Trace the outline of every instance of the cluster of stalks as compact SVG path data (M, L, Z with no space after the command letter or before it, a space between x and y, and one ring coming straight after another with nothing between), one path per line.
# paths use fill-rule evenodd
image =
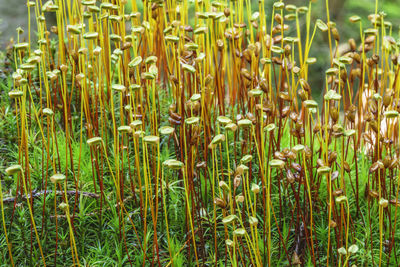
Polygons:
M326 0L326 19L312 20L313 0L301 7L274 2L271 14L266 14L266 1L187 0L143 1L143 10L139 13L136 1L129 2L131 10L127 11L127 0L27 1L28 17L35 15L37 30L29 25L27 42L19 38L24 30L18 28L18 38L12 50L15 66L13 85L8 94L13 101L18 131L18 163L6 169L7 175L14 175L15 198L13 209L3 205L3 194L9 188L0 188L3 229L9 252L8 263L14 265L13 241L7 237L13 229L13 219L18 197L24 196L30 211L32 251L38 255L44 266L57 264L60 220L67 221L71 263L78 266L82 257L78 223L81 218L79 190L84 186L81 171L84 147L90 148L91 180L86 182L98 197L93 206L99 224L104 224L104 212L114 212L118 218L118 233L122 251L132 266L139 252L132 252L132 245L141 253L140 264L170 266L180 253L190 265L230 264L234 266L276 266L280 264L344 266L358 263L358 248L371 255L371 265L398 264L399 248L396 242L399 182L398 118L400 107L399 44L392 36L392 25L377 8L366 25L358 16L351 17L349 22L360 28L360 36L342 41L334 22L330 21L328 0ZM321 104L312 99L312 92L320 90L308 83L309 72L317 59L312 56L312 45L315 35L326 36L330 66L319 77L325 80ZM41 144L41 170L30 169L31 139ZM55 239L55 246L49 248L42 241L44 234ZM37 190L44 190L42 206L31 195ZM184 216L184 224L174 224L173 211ZM368 232L379 231L379 236L358 233L360 223ZM172 196L179 189L179 206L171 206ZM79 143L79 157L72 151L72 143ZM47 224L55 224L56 232L45 232ZM182 247L174 248L173 238L180 239ZM56 26L47 22L50 16L56 16ZM55 214L46 214L45 207L51 205ZM32 32L37 32L38 44L33 42Z

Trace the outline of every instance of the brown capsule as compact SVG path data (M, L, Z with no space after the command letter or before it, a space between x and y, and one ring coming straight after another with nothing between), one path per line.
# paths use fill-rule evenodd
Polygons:
M386 107L388 107L392 101L392 92L388 90L387 89L383 97L383 105Z
M254 52L256 57L258 57L261 51L262 47L261 48L261 44L260 42L256 42L254 46L255 46Z
M282 109L281 116L282 118L286 118L290 112L291 107L290 106L286 106Z
M374 48L374 45L372 44L368 45L367 43L364 48L365 53L369 52L370 51ZM362 52L362 48L359 52L361 53Z
M339 42L340 40L340 36L338 31L337 28L332 28L332 34L335 40L335 41Z
M392 55L391 58L391 60L394 65L398 65L399 59L398 61L399 57L398 55Z
M390 145L394 142L393 141L392 139L385 138L381 136L380 138L380 142L381 142L385 145Z
M242 68L241 71L242 76L248 80L251 80L252 78L250 73L246 68Z
M174 120L181 121L182 119L182 117L178 114L174 112L169 112L170 117L174 119Z
M151 7L152 11L153 11L152 14L153 19L156 19L157 18L157 14L156 9L160 7L157 3L153 3ZM126 0L123 1L126 2ZM123 2L122 0L121 2Z
M207 165L206 161L201 161L203 162L199 162L196 164L196 168L203 168L203 169L207 167Z
M246 48L243 52L243 57L249 62L251 62L252 57L251 52L247 49Z
M345 84L345 80L346 81L348 76L347 73L346 69L342 69L344 70L341 70L340 74L340 78L341 78L343 82L344 80L343 84Z
M223 40L219 39L218 39L216 43L217 43L217 48L218 46L219 51L222 51L224 47L224 43Z
M377 99L372 99L371 97L368 101L369 109L372 113L372 114L376 115L378 111L378 104Z
M171 23L174 28L178 28L181 23L181 21L175 20L173 21L171 22L173 23Z
M302 263L299 256L296 252L294 252L291 259L291 264L295 266L300 266Z
M185 105L186 113L187 111L190 115L191 112L195 113L194 116L198 111L200 107L199 102L200 101L192 101L190 100L186 102ZM180 116L177 114L170 114L176 116L176 115Z
M336 161L337 157L337 152L335 151L331 151L333 152L328 153L328 162L330 165L334 162Z
M307 146L305 146L304 150L306 158L309 159L312 157L312 153L311 149Z
M360 77L361 75L361 69L359 68L354 68L356 69L352 69L350 73L350 78L352 81L356 78Z
M305 135L305 131L304 127L301 127L298 131L298 133L300 137L304 137ZM307 157L308 158L312 157L311 156L311 155Z
M293 73L297 75L299 74L301 69L297 66L295 66L291 69L293 69Z
M343 163L343 167L346 172L349 173L350 173L351 169L349 164L345 161Z
M186 59L187 60L188 60L194 56L194 52L192 51L184 50L182 53L182 58Z
M299 120L298 120L295 125L295 129L298 131L302 128L303 124L303 122Z
M302 79L299 80L300 84L303 89L309 93L311 93L311 88L307 81L306 80L302 78Z
M268 34L266 35L265 35L264 39L266 48L269 49L270 49L270 48L272 44L272 40L270 35Z
M297 122L298 118L298 114L294 111L292 111L289 116L290 118L293 122Z
M252 113L248 112L247 114L246 112L246 118L250 120L254 125L256 123L256 119L254 115Z
M173 103L171 104L170 105L168 109L170 113L171 112L173 112L171 113L176 112L176 105L177 104Z
M50 31L55 34L58 34L58 28L55 26L51 26Z
M332 194L334 197L339 196L343 194L343 190L342 189L338 189L334 191L333 190Z
M276 33L277 34L281 32L281 30L277 28L277 26L275 26L275 27L273 27L272 31L272 35L273 37Z
M337 109L338 108L331 108L329 114L330 112L331 119L332 117L333 122L337 122L339 117L339 113Z
M339 172L338 171L334 171L333 173L332 171L331 180L332 181L336 180L339 176Z
M291 151L289 151L286 156L287 158L291 160L295 160L297 158L296 153L295 153Z
M290 151L288 148L284 148L282 151L283 154L287 157L287 156Z
M261 79L259 83L259 87L266 93L268 92L268 84L266 79L264 78L262 79Z
M277 15L276 13L274 17L275 21L279 24L282 24L283 23L282 16L281 15L277 13Z
M225 31L224 34L225 38L229 40L232 40L232 36L231 32L227 31Z
M324 167L325 165L324 161L322 159L318 158L316 162L319 168L320 167Z
M337 223L335 221L331 220L330 223L330 227L333 228L337 227Z
M369 125L375 133L378 133L378 125L376 121L374 120L373 120L369 122Z
M264 106L264 111L268 114L270 114L274 112L274 106L271 102L267 102Z
M248 88L250 88L252 84L251 80L245 79L243 80L244 86L244 88L249 89L247 90L251 90Z
M280 24L279 24L275 26L278 31L282 31L282 30L283 29L284 32L285 31L289 30L289 25L285 24L283 24L283 28L282 28L282 25Z
M364 139L364 142L369 144L373 144L373 142L370 134L365 132L362 134L362 138Z
M205 86L208 86L213 82L214 78L211 74L208 74L205 79Z
M284 53L286 57L290 56L291 52L291 46L288 44L286 44L284 48Z
M275 159L279 159L285 161L286 161L286 157L282 152L277 151L274 153L274 157Z
M273 64L280 65L281 67L282 63L282 60L281 59L277 57L274 57L270 60L272 60Z
M219 207L223 209L226 207L226 202L220 198L215 198L214 201L215 204Z
M289 168L286 173L286 176L287 180L290 184L294 183L295 179L295 177L293 173Z
M65 73L66 71L67 73L68 67L68 66L64 64L62 64L62 66L61 64L59 68L60 70L60 71Z
M133 47L132 46L131 42L124 42L121 47L121 50L125 50L131 48L129 47Z
M390 156L388 154L383 160L383 164L385 168L388 168L392 162L392 160Z
M236 121L239 121L245 118L244 117L242 114L238 114L236 117Z
M242 37L243 33L241 31L239 32L234 36L234 40L237 40ZM247 34L248 29L246 32Z
M231 13L229 8L225 8L224 11L224 13L225 17L229 17Z
M85 128L89 131L91 131L93 129L93 125L90 123L85 123Z
M343 136L344 134L343 130L341 130L337 128L336 129L334 124L332 135L337 138Z
M356 44L355 40L352 38L351 37L348 41L351 51L355 51L357 47Z
M184 29L186 33L187 32L193 32L193 27L190 25L185 25Z
M77 61L78 63L79 57L79 56L76 50L72 49L74 50L69 51L71 52L69 53L76 63Z
M375 54L374 55L373 54L371 58L375 64L378 64L379 62L379 58L380 60L379 55Z
M375 162L371 165L371 166L369 170L370 173L373 173L380 169L383 169L384 167L383 163L379 160Z
M276 35L278 36L274 36L273 39L274 44L278 44L281 43L282 39L282 35Z
M287 57L284 62L286 66L288 71L290 72L293 68L294 65L293 64Z
M372 189L368 190L368 195L373 198L378 198L379 196L378 192Z
M235 198L236 202L241 203L245 202L244 201L244 196L241 194L237 195Z
M353 60L354 60L358 63L360 63L361 59L361 57L359 53L355 52L353 54Z
M245 28L248 26L244 23L235 23L234 26L236 28Z
M244 169L243 165L241 165L237 166L237 167L234 174L235 176L239 176L243 175L244 171Z
M198 128L197 127L195 128L196 130L192 132L192 135L190 139L189 144L194 146L194 145L198 144L199 140L198 139L199 135L198 134L198 130L197 130Z
M319 132L321 128L321 127L320 123L318 123L314 126L313 131L314 134Z
M268 108L264 106L263 106L260 104L256 104L256 110L260 111L262 109L263 112L267 112L268 110Z
M177 77L174 75L170 75L169 77L171 81L172 81L177 85L179 85L179 81Z
M234 187L235 188L239 187L240 183L241 183L241 179L240 176L236 176L234 179L233 183Z
M364 120L368 122L372 121L374 118L373 114L369 113L371 112L366 112L366 114L364 116Z
M297 130L293 128L290 129L290 134L295 137L299 138L300 137Z
M356 110L357 110L356 106L352 104L345 113L346 117L350 122L354 122L355 120L356 114Z
M301 100L303 101L307 100L307 94L305 90L301 89L298 91L298 94Z
M395 45L396 43L395 39L391 36L384 36L384 39L388 41L391 45Z
M175 120L173 118L169 117L168 121L169 121L171 125L181 125L181 121Z
M367 58L366 62L368 66L373 67L375 63L372 59L368 58Z
M334 84L338 85L340 81L339 79L335 78L333 81ZM342 85L343 87L343 82Z
M298 172L301 172L302 169L300 164L293 162L292 161L291 166L292 168Z

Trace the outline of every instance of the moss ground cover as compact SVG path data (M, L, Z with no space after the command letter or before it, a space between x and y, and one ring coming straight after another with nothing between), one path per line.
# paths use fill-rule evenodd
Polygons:
M311 16L316 1L305 1L304 6L274 2L241 0L233 1L132 1L122 0L42 1L26 2L28 22L33 17L37 22L26 29L18 28L14 44L4 51L10 77L1 77L0 120L0 197L1 211L0 262L1 266L197 266L382 266L399 265L399 151L399 45L396 28L385 13L378 9L378 1L368 17L351 16L346 23L358 33L345 40L330 17L329 0L323 1L325 7L318 19ZM323 87L322 101L315 98L316 89L310 79L313 65L320 60L327 61L329 66L317 75ZM315 38L324 38L330 51L321 57L313 55ZM28 34L27 39L19 38L25 30ZM56 18L52 26L49 17Z

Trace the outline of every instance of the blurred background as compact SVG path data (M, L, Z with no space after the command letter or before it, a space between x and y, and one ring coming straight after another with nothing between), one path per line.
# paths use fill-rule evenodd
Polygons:
M354 38L359 46L359 30L358 26L349 22L348 18L353 15L359 15L363 20L364 28L371 27L371 23L367 20L368 15L375 12L375 0L330 0L330 14L331 18L337 25L341 37L340 44L347 43L348 38ZM0 55L8 45L12 44L14 38L16 38L16 28L21 27L26 31L22 38L27 38L26 34L28 31L28 16L26 4L27 0L0 0ZM317 57L317 63L310 67L310 82L314 93L314 97L318 99L318 92L323 88L324 76L321 76L329 66L328 45L327 46L326 34L316 34L311 51L311 57ZM392 23L393 27L393 36L397 39L399 35L400 15L400 0L379 0L378 5L378 11L384 11L387 15L386 19ZM312 22L319 18L326 22L326 13L325 0L314 0L312 7ZM309 0L284 0L284 4L293 4L297 6L308 6ZM272 5L275 1L269 0L265 0L266 14L271 14L272 9ZM258 10L258 0L252 0L253 4L253 12ZM36 28L36 21L31 17L31 26L34 31ZM142 0L135 1L140 10L143 6ZM295 28L293 26L287 34L290 36L294 35ZM301 16L303 27L305 23L305 16ZM131 0L126 7L129 13ZM51 23L51 19L47 16L47 20ZM194 2L194 0L189 0L189 2ZM194 10L189 11L194 13Z

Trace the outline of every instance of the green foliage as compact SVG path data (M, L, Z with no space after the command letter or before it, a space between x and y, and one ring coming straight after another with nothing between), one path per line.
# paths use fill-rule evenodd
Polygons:
M399 44L394 24L379 8L395 8L391 2L377 3L363 10L365 1L309 1L307 6L290 6L287 2L249 1L121 1L114 4L96 1L72 1L73 5L61 1L27 2L28 18L35 17L39 43L33 41L34 26L27 30L29 44L22 37L22 30L18 28L16 41L0 57L6 67L0 85L0 179L1 217L0 266L72 265L105 266L182 266L205 265L228 266L297 266L396 265L398 261L400 234L397 230L399 215L399 151L398 120L400 83L398 77ZM360 21L348 22L347 18L357 9L364 15ZM342 20L332 10L343 2ZM57 24L44 27L55 16Z

